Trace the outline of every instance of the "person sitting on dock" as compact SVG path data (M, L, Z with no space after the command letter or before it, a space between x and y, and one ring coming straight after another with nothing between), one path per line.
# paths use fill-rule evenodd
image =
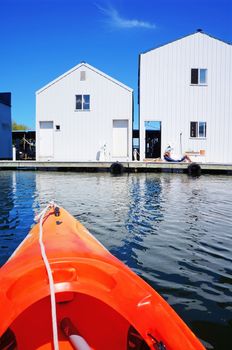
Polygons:
M169 144L168 146L165 150L164 157L165 160L169 162L180 162L187 161L191 163L192 162L189 156L185 154L184 156L179 159L173 159L171 156L171 152L173 149Z

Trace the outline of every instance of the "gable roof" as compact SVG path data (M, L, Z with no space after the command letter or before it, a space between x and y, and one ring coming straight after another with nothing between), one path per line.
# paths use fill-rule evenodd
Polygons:
M62 79L71 74L75 71L82 67L82 66L87 68L91 70L105 78L109 80L123 88L129 91L129 92L133 92L133 89L127 86L115 79L106 74L90 65L85 62L81 62L81 63L77 65L68 71L58 77L43 87L37 91L36 90L36 94L38 94L42 92L48 88L52 85L55 84Z
M217 40L224 43L224 44L231 45L231 43L229 42L224 41L211 35L204 32L200 29L196 29L198 30L195 32L184 36L163 44L157 46L148 50L142 52L139 54L145 54L151 51L155 50L159 48L170 44L183 39L190 36L199 35L204 35L216 40Z

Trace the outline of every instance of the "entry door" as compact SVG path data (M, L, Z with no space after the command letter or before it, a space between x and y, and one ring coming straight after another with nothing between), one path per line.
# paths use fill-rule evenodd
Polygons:
M113 157L128 157L128 120L113 120Z
M53 121L40 121L39 126L40 124L39 141L39 157L44 157L49 158L53 157L54 153L54 147L53 143L54 143L53 137L54 139Z

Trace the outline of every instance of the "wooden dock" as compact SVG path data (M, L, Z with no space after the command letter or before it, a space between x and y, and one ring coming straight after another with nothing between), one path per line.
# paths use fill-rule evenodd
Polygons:
M100 172L104 171L107 172L111 171L112 162L79 162L49 161L45 162L37 161L0 161L0 170L24 170L47 171L65 171L88 172ZM136 161L130 162L121 162L120 164L122 165L125 172L155 172L178 173L188 173L188 168L191 163L178 163L156 162L148 161L144 162ZM232 175L232 164L212 163L198 163L201 169L201 174L223 174Z

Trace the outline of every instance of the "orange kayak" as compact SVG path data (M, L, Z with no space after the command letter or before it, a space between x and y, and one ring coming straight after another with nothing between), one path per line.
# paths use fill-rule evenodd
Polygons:
M51 309L51 288L45 264L41 254L39 239L41 227L43 231L43 242L51 270L55 297L56 323L58 339L57 343L58 349L127 350L146 350L150 349L163 350L201 350L205 349L197 338L162 297L145 282L114 256L95 239L83 225L62 208L50 208L44 215L41 225L36 224L25 239L12 256L0 270L0 349L30 350L35 349L54 349L53 336L53 325L54 320Z

